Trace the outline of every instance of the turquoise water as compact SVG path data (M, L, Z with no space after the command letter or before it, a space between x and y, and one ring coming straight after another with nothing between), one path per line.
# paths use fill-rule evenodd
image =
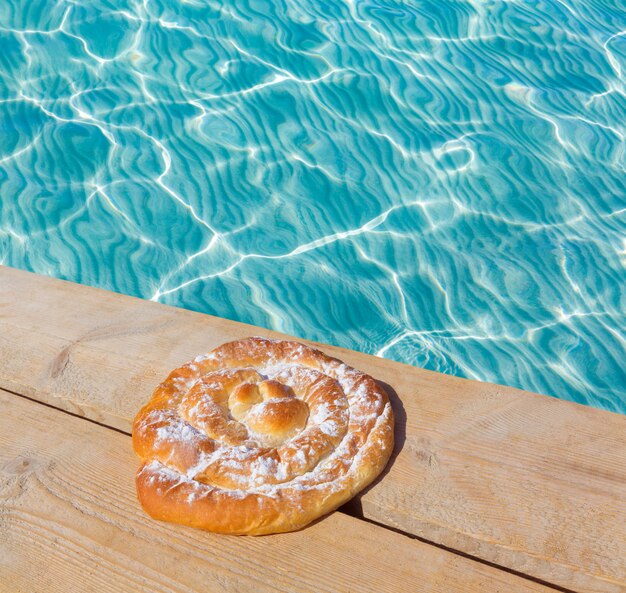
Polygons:
M12 266L247 322L457 375L511 385L626 413L626 154L626 7L623 1L482 2L365 0L213 1L97 1L3 0L0 4L0 262Z

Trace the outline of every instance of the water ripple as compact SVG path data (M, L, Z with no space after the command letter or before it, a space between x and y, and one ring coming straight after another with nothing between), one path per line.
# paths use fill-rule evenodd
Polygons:
M272 328L459 375L512 385L626 413L626 290L626 152L626 14L622 1L491 2L368 0L339 2L278 0L229 1L101 0L8 0L0 4L0 261L6 264Z

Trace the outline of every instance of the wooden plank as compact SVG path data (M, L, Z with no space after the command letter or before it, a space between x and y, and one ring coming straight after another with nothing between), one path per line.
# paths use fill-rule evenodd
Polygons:
M426 592L529 591L547 593L554 590L338 512L299 532L261 538L222 536L152 520L140 511L134 492L134 474L138 465L128 436L0 390L0 535L0 586L12 591L86 592L91 591L226 591L319 592L354 591L373 592L422 591Z
M365 517L569 589L592 591L618 591L626 589L626 417L509 388L463 380L332 347L323 349L395 387L397 454L387 474L352 507ZM223 342L253 334L279 338L279 334L246 325L5 268L0 270L0 385L126 431L137 409L149 396L155 384L182 362Z

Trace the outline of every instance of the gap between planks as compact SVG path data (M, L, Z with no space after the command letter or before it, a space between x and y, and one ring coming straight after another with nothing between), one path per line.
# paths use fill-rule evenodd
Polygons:
M437 543L372 520L364 517L348 503L341 507L337 511L377 527L396 533L401 536L418 541L444 551L484 565L510 574L563 593L577 593L576 591L539 579L521 572L486 561L480 558L442 545ZM86 417L38 400L8 389L0 389L0 393L5 392L35 404L43 406L72 417L118 433L131 438L131 433L122 430Z
M474 561L340 513L334 513L298 532L256 538L223 536L149 519L138 507L133 478L137 463L127 435L1 389L0 400L4 413L0 419L0 575L0 590L16 593L46 590L55 593L113 590L121 592L185 592L210 590L214 592L319 592L330 593L354 591L374 593L406 591L429 593L550 593L551 588Z

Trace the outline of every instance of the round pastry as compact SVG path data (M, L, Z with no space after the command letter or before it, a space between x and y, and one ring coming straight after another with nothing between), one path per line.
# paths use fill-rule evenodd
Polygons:
M251 338L227 343L173 371L138 414L133 425L133 447L143 462L136 479L138 497L145 511L154 518L189 525L221 533L258 535L296 530L340 506L373 481L385 467L393 448L393 414L386 392L373 378L319 351L296 342Z

